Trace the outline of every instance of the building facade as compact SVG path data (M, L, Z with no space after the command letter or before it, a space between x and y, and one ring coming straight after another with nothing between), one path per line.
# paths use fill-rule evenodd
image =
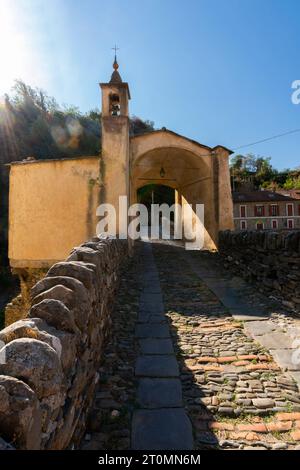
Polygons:
M36 268L50 266L55 262L66 258L71 248L96 235L96 225L100 218L95 214L100 204L108 204L115 209L116 214L117 234L123 236L124 224L119 222L119 214L124 210L122 195L131 206L138 201L137 191L146 185L152 184L168 186L175 192L175 200L182 206L189 205L193 212L193 224L199 220L195 210L197 204L204 204L204 247L211 250L217 247L219 230L233 229L233 210L228 159L232 151L220 145L210 147L178 134L165 128L137 136L130 136L129 106L130 94L128 83L123 82L118 70L118 64L115 59L111 81L100 84L102 95L102 147L100 156L80 157L70 159L22 161L10 164L9 223L9 255L10 265L15 268Z
M300 190L298 195L296 191L286 191L282 190L278 192L263 190L258 191L242 192L233 192L234 218L234 222L235 230L287 230L300 229Z

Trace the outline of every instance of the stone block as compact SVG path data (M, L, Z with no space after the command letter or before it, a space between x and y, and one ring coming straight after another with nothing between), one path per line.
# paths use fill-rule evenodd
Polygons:
M193 450L193 439L191 423L183 408L166 408L168 409L150 410L136 410L133 415L132 430L132 450Z

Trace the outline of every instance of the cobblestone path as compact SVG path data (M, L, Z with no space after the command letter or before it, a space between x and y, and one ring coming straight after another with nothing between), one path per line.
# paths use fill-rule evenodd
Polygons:
M138 386L137 401L139 409L134 411L132 425L132 450L169 450L180 449L189 450L193 449L193 437L191 423L183 406L181 384L179 378L179 369L171 339L169 326L165 315L159 278L152 252L152 244L143 244L143 259L141 267L141 280L142 288L139 312L135 335L139 350L138 356L136 361L135 374L138 379Z
M82 448L100 450L193 448L198 449L300 449L300 396L298 387L300 367L291 364L292 340L299 336L300 320L289 315L252 287L226 273L216 262L217 256L203 252L188 252L179 247L161 243L143 244L133 259L124 268L116 305L113 313L110 340L106 347L103 362L99 371L99 385Z
M253 315L254 321L243 321L235 319L199 276L193 266L207 265L207 259L211 262L214 256L199 252L188 252L170 245L154 244L154 253L159 272L165 310L169 318L175 347L180 366L184 403L193 424L195 439L195 449L299 449L300 433L300 397L297 385L290 373L282 370L274 360L269 351L252 338L248 328L256 324L256 332L260 332L257 317ZM284 330L290 328L297 329L300 325L299 320L287 317L269 306L267 300L261 297L248 285L243 299L248 303L247 314L258 311L263 324L265 319Z

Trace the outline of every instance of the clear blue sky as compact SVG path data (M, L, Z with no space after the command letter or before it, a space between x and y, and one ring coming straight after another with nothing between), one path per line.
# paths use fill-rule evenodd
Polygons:
M300 106L291 103L291 83L300 78L300 0L65 0L0 0L1 31L0 36L1 69L0 80L0 95L9 90L14 78L22 78L28 83L45 89L61 103L74 104L84 111L101 106L98 82L109 80L113 55L112 47L116 42L120 49L118 55L122 79L129 82L132 98L130 105L131 113L155 122L156 127L164 126L208 145L220 144L232 148L300 127ZM243 149L244 153L252 152L260 155L272 157L272 163L278 168L300 166L300 132L279 139Z

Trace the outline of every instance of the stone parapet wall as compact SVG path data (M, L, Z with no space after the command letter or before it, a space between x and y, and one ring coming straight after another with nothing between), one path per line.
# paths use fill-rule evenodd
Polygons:
M295 230L288 232L241 231L243 232L227 231L219 232L219 252L223 259L225 267L248 280L256 282L261 290L281 300L284 305L293 310L300 311L300 231Z
M110 329L114 295L118 285L119 269L122 262L128 255L127 241L103 239L85 243L73 250L67 260L53 265L44 278L35 284L31 290L32 302L27 317L14 323L0 331L0 340L5 344L0 351L0 435L1 441L0 448L4 448L6 444L21 449L68 449L76 447L85 429L88 413L93 401L94 392L98 379L97 373L105 340Z

